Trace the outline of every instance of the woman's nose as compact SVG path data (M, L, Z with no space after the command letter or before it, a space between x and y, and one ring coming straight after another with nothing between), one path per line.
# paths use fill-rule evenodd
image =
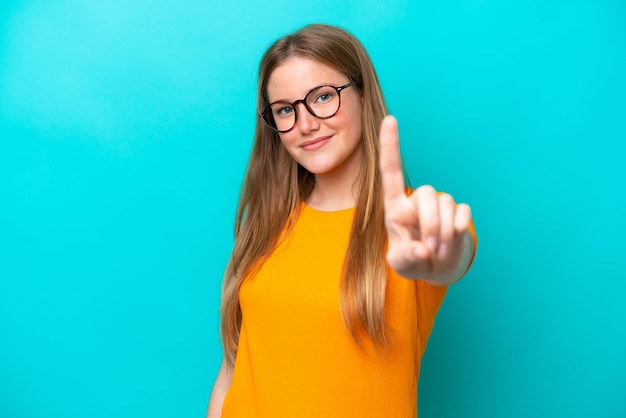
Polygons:
M298 109L297 115L297 119L296 123L298 128L302 134L307 134L318 129L320 124L319 120L316 116L312 115L303 103L299 103L300 107Z

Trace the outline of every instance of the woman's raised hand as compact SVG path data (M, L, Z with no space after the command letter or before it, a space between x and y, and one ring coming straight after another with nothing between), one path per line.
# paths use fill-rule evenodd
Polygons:
M382 122L380 130L380 160L384 197L385 222L388 238L387 263L397 272L404 277L411 279L422 279L438 284L449 284L459 279L464 274L473 252L473 239L468 231L471 220L471 208L466 204L457 204L449 194L437 193L433 187L426 185L420 187L407 196L399 148L398 124L394 117L388 115Z

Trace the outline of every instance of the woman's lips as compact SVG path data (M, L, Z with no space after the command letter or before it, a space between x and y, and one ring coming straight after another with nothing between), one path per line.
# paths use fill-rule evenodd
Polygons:
M301 144L300 147L305 150L310 151L316 150L320 148L326 144L330 139L333 136L332 135L326 136L316 138L312 140L306 141Z

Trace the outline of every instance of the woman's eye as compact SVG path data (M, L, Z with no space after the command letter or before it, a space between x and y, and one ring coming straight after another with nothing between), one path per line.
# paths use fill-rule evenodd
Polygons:
M315 101L315 103L325 103L332 100L334 96L332 93L325 93L318 95Z
M289 106L284 106L286 107L283 107L276 109L274 113L278 116L281 117L289 116L293 111L293 107Z

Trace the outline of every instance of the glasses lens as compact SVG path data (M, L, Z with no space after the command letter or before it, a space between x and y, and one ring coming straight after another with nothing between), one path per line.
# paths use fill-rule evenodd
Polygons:
M266 119L271 126L281 132L288 131L294 126L295 122L295 110L291 104L287 102L274 102L270 107L269 117Z
M307 95L306 100L307 106L314 114L316 116L320 118L327 118L333 116L339 108L340 102L340 98L338 93L334 87L330 86L322 86L312 91Z
M309 92L304 99L307 109L315 116L319 118L329 118L336 114L340 106L340 96L336 88L331 86L321 86ZM279 101L271 104L267 110L263 114L263 118L270 127L279 132L286 132L290 130L295 126L296 120L296 110L293 104L285 101Z

